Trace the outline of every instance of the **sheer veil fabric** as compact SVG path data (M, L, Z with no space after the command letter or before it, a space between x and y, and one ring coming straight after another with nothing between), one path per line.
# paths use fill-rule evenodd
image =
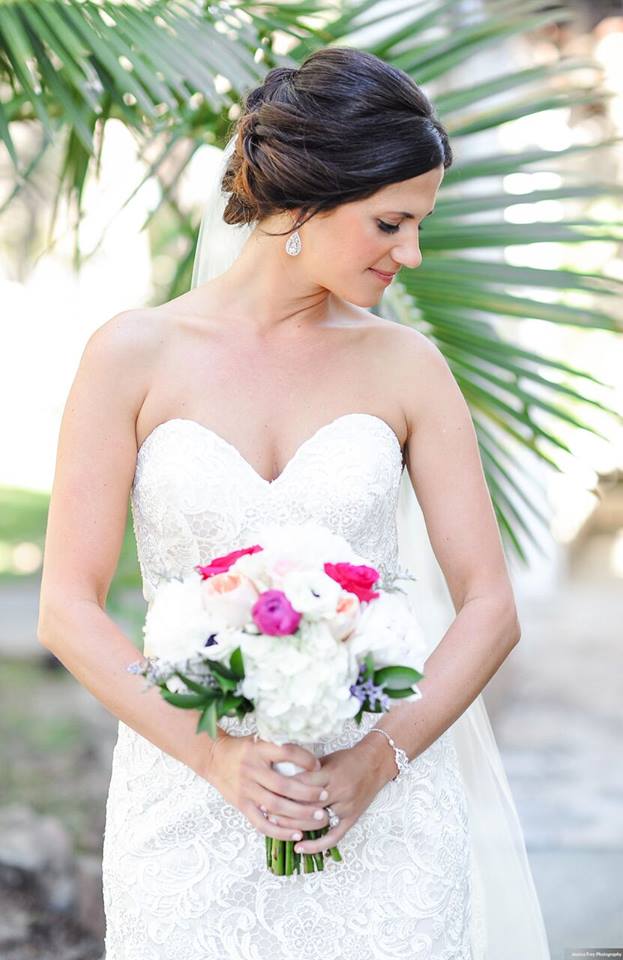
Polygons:
M483 699L480 694L451 728L466 792L471 832L473 911L472 960L551 960L545 927L527 855L522 829ZM437 646L455 615L446 584L431 547L421 509L406 468L402 474L397 515L399 563L415 574L416 581L402 581L419 620L430 640L429 654ZM233 265L255 225L228 225L222 218L228 196L221 191L221 179L235 143L233 135L223 151L209 187L200 229L193 270L191 287L195 287L216 277Z

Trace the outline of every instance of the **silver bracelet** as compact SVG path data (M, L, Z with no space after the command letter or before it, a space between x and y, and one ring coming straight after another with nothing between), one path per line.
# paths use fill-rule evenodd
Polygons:
M374 726L368 732L376 731L384 735L393 749L395 757L395 761L398 771L391 781L395 781L409 768L410 760L405 751L401 748L396 746L395 742L391 736L384 730L378 727Z

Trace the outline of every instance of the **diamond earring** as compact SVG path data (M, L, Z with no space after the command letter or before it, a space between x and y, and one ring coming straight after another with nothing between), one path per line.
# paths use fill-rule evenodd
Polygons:
M285 245L285 249L288 254L292 256L296 256L301 252L302 246L301 238L297 229L289 237Z

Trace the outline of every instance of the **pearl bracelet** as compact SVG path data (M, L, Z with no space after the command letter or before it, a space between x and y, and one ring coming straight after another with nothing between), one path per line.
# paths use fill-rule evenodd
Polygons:
M396 746L395 742L391 736L384 730L378 727L371 727L368 732L376 731L384 735L387 739L394 751L396 765L398 769L397 773L391 780L395 781L409 768L410 760L405 751L401 748Z

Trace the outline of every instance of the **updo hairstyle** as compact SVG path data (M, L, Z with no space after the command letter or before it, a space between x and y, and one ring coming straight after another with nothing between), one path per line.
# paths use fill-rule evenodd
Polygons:
M290 230L270 235L281 236L297 228L317 213L327 213L345 202L367 198L383 186L420 175L442 164L446 168L452 164L452 153L446 131L434 113L434 108L419 86L406 73L370 53L347 47L331 47L313 52L298 69L279 67L269 70L262 84L247 94L235 128L238 137L220 186L230 196L222 218L229 224L250 224L289 209L301 208L298 221Z

